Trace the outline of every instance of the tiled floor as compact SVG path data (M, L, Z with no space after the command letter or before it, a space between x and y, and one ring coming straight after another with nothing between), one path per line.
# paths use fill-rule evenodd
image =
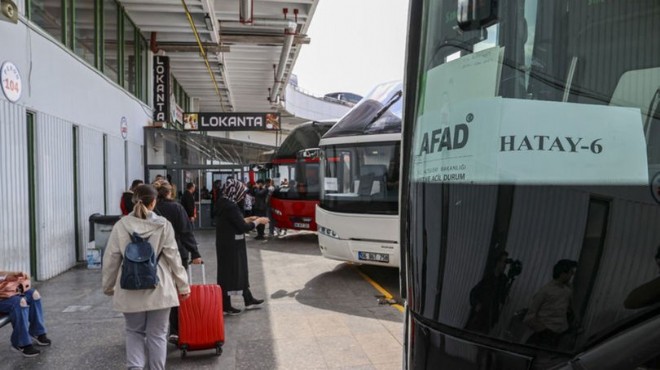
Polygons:
M375 298L379 293L356 272L355 267L320 257L315 234L295 234L265 241L255 241L248 237L250 280L255 297L267 299L262 309L247 311L237 316L225 317L226 341L222 356L216 357L210 352L192 352L182 361L179 351L170 346L167 369L401 369L402 314L393 307L378 304ZM124 369L123 316L111 310L111 300L100 292L100 271L77 268L37 286L44 297L47 323L54 345L37 358L26 359L9 349L10 326L0 329L0 369ZM213 230L197 232L210 283L215 281L216 267ZM242 298L234 297L234 306L242 307Z

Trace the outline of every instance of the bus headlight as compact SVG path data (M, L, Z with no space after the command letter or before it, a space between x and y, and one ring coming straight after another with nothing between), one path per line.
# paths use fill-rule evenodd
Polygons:
M328 228L322 226L318 226L318 231L322 234L336 239L340 239L339 238L338 234L334 231Z

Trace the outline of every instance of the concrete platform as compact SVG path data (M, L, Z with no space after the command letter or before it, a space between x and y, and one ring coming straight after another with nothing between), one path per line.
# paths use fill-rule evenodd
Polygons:
M166 366L170 369L401 369L402 337L402 314L395 307L379 304L376 298L380 293L359 275L356 267L321 257L315 233L300 233L261 241L248 240L250 279L254 296L267 299L262 309L246 311L239 316L225 316L226 340L223 354L218 358L210 351L190 352L187 359L180 359L180 352L171 345ZM100 270L74 269L48 281L35 284L44 298L46 322L53 345L43 349L40 356L29 359L10 349L9 339L12 327L0 328L0 369L125 369L123 315L111 310L111 298L103 295L100 289ZM214 240L214 231L196 231L207 270L207 280L215 282L216 266ZM243 307L242 298L236 297L233 303L235 307Z

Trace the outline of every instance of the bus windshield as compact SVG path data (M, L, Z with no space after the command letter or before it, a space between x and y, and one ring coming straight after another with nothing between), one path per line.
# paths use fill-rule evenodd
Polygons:
M356 144L328 145L324 147L322 159L324 166L323 182L321 186L321 207L330 211L354 213L397 214L398 210L399 162L400 142L375 142Z
M465 335L516 350L576 353L624 326L628 319L660 302L660 290L652 294L635 289L657 278L660 259L660 48L660 2L648 0L633 2L593 0L559 1L523 0L499 1L495 19L484 27L460 29L457 25L457 1L426 1L420 10L421 31L413 49L414 93L406 96L404 163L405 179L402 245L407 247L409 308L427 324L456 336ZM339 148L329 148L325 159L336 180L329 184L336 194L357 192L340 175L351 171L342 167L346 154ZM326 189L326 200L334 194Z
M292 175L285 186L280 183L273 194L273 197L281 199L294 200L318 200L320 192L319 177L319 165L318 161L307 161L303 159L298 159L295 165L295 169L291 173Z

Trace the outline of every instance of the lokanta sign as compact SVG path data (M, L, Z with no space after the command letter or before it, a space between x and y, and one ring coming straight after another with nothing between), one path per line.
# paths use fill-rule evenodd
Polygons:
M184 113L183 117L185 130L208 131L275 131L280 129L280 113L205 113Z

